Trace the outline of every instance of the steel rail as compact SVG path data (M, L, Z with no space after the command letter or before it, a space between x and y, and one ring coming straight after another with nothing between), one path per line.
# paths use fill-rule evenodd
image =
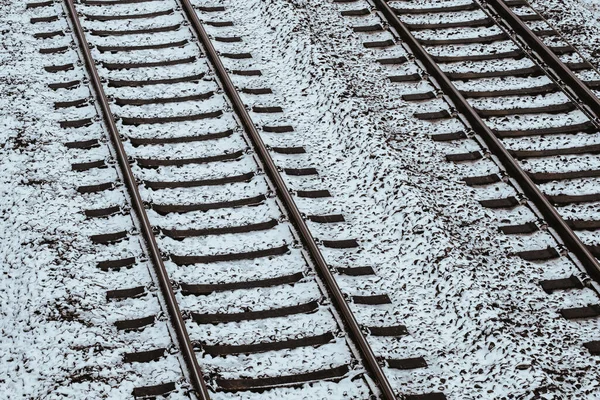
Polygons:
M521 37L558 76L594 113L596 118L600 119L600 100L560 59L506 4L503 0L482 0L486 3L489 4L504 21Z
M189 0L179 0L190 22L193 29L204 49L209 60L214 68L215 72L221 83L223 88L253 145L268 175L275 187L278 195L284 206L292 223L298 231L300 237L326 286L332 297L333 303L340 314L360 352L366 364L367 371L371 374L382 393L384 399L389 400L396 399L392 388L364 335L355 317L345 299L319 248L277 168L272 158L224 66L208 35Z
M110 105L103 87L74 4L73 0L64 0L68 10L68 14L77 37L80 51L84 58L85 65L102 112L103 119L108 129L110 138L115 149L118 163L122 172L124 181L131 198L132 206L140 222L141 231L146 243L150 257L159 281L159 285L170 315L171 322L175 330L181 351L184 357L193 386L201 400L210 400L209 394L191 342L167 272L142 200L139 192L138 187L112 113L110 109Z
M559 38L568 45L574 48L576 54L580 56L586 62L586 56L567 39L563 33L555 29L552 24L545 16L541 14L541 12L534 8L528 0L523 0L527 7L528 7L534 12L549 26L554 30ZM594 65L590 61L590 67L600 76L600 70ZM480 0L483 1L485 0Z
M540 211L550 226L556 231L567 247L579 260L593 279L600 280L600 264L587 247L568 225L556 209L501 142L454 85L433 59L412 34L405 24L401 21L385 0L372 0L378 9L385 17L401 38L425 67L429 75L435 79L445 93L451 100L458 111L463 114L474 130L484 141L489 148L501 162L509 174L520 186L524 192Z

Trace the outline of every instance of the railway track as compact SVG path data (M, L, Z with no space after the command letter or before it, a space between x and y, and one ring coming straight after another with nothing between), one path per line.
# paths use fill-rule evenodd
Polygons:
M217 393L268 392L275 396L291 396L298 387L317 395L331 392L357 398L434 400L446 398L441 392L408 394L388 383L387 369L427 368L424 356L399 357L379 355L380 341L408 334L405 327L384 309L391 303L387 294L365 289L361 279L376 274L372 267L352 265L347 256L359 246L355 239L338 236L316 240L309 226L344 223L343 214L322 201L331 195L319 185L316 169L303 161L304 147L281 115L283 110L272 102L238 36L229 34L232 23L220 17L220 5L193 5L187 0L164 2L148 0L88 0L81 3L65 0L64 5L76 46L50 44L40 50L50 59L45 71L58 76L53 88L61 94L54 106L72 117L61 122L67 136L78 139L65 141L85 161L73 163L73 169L87 176L79 190L92 205L83 212L106 230L89 238L98 246L116 246L115 257L99 260L98 266L110 274L119 269L139 267L145 255L132 256L124 243L139 231L159 294L149 289L154 283L108 291L107 300L158 298L169 319L184 365L182 377L134 388L137 398L188 390L188 380L196 397L207 399ZM403 55L381 58L379 63L396 71L389 80L405 84L428 82L429 89L404 96L404 101L421 102L425 110L415 117L433 122L459 117L466 129L438 134L434 141L476 141L479 147L446 156L452 162L472 162L491 157L500 169L464 178L467 185L484 189L512 184L518 194L480 201L483 207L502 210L525 204L539 219L509 221L500 229L508 235L528 235L547 228L557 239L556 246L518 252L524 260L539 262L565 256L582 266L593 279L599 279L600 223L592 217L600 196L593 186L600 170L593 156L597 153L600 106L593 89L599 87L600 75L567 44L560 42L550 27L544 27L523 1L454 1L446 5L423 1L408 7L406 2L333 0L344 7L343 16L353 19L354 31L369 37L364 44L369 49L386 49L403 44ZM540 282L546 292L598 286L574 275ZM125 361L141 363L174 356L168 348L148 348L125 355ZM158 314L114 322L118 331L140 331L164 319ZM51 25L63 17L42 12L54 2L30 3L30 8L42 11L30 21L37 26ZM560 310L567 319L595 318L600 314L598 305ZM110 154L99 156L105 139L89 136L90 126L108 131ZM71 32L47 29L38 37L53 42ZM134 223L130 230L115 229L131 213ZM584 343L593 355L600 354L600 341ZM84 65L64 62L68 53L77 53ZM444 108L430 109L427 102L446 101ZM80 80L67 80L72 70L84 73ZM416 60L418 68L401 69Z
M524 0L454 1L444 3L424 1L410 3L399 1L373 0L373 4L356 0L333 0L342 7L341 15L352 20L353 30L365 36L364 47L397 56L378 59L379 64L389 68L391 81L419 87L415 92L402 96L405 101L436 105L414 116L435 123L456 118L462 121L464 129L431 136L434 141L460 143L474 139L476 144L468 152L447 154L447 161L472 163L478 173L487 169L476 166L478 161L491 157L498 168L487 173L464 177L465 184L489 193L508 182L518 193L479 201L484 208L508 210L524 204L529 206L537 217L524 220L513 215L500 230L509 235L532 236L541 229L548 229L556 237L558 245L519 252L519 256L527 261L542 262L572 254L574 260L596 282L588 283L598 294L600 246L599 224L596 210L600 199L597 187L600 102L593 90L598 87L599 73L537 13ZM540 282L545 291L580 289L585 285L578 277L570 276ZM560 310L563 317L576 320L598 317L596 304ZM600 354L597 340L583 344L593 355Z
M409 14L428 15L421 10L394 9L383 3L378 3L410 45L426 62L426 68L450 97L457 110L463 113L473 128L479 133L493 153L499 157L511 176L515 178L524 191L541 211L548 222L555 228L569 248L575 253L593 276L598 277L598 262L591 252L597 252L594 244L585 246L573 232L573 228L580 227L582 221L565 222L537 185L559 180L569 180L595 177L595 172L587 170L571 171L564 173L526 171L516 160L528 160L558 156L568 156L594 153L595 145L550 149L530 150L536 137L548 138L553 134L586 132L590 133L597 130L593 120L584 117L575 123L550 126L533 122L525 129L513 126L507 129L499 126L500 119L524 115L551 114L555 120L570 118L570 114L579 108L573 99L559 99L566 91L564 86L548 92L549 86L481 92L460 91L452 81L473 81L507 76L517 78L541 75L545 73L552 79L547 70L536 64L533 58L525 57L527 49L511 49L497 53L455 56L429 55L410 30L444 29L456 27L475 27L482 30L493 26L493 20L473 2L450 8L449 13L467 13L464 20L456 22L433 22L403 23L397 14ZM590 91L553 52L564 53L573 52L565 46L555 46L552 50L544 45L521 24L515 28L515 24L521 20L515 19L505 21L511 28L519 30L529 43L538 45L539 56L549 65L555 65L555 74L559 76L591 106L598 100ZM477 63L482 60L505 61L508 69L497 69L478 71L443 71L437 64ZM507 38L506 32L496 34L464 39L425 39L425 43L436 45L442 43L464 44L497 42ZM534 103L540 90L546 98L558 93L552 103L539 106ZM506 145L512 138L526 138L525 146L514 148ZM471 178L469 182L491 183L489 179L500 179L488 176ZM509 96L505 104L486 104L485 99L496 99ZM584 62L571 63L570 68L579 69L591 67ZM432 10L436 18L443 19L445 10L441 8ZM495 3L499 7L503 4L506 17L514 14L502 3ZM424 115L420 117L434 119L444 115L440 114ZM461 158L477 157L472 153ZM593 222L584 226L593 228ZM468 102L466 98L479 99ZM511 61L521 65L510 65ZM550 34L542 31L537 34ZM461 156L454 156L459 161ZM452 21L451 14L447 19ZM505 139L503 144L499 139Z
M59 123L67 135L80 138L66 143L88 161L73 164L73 169L88 175L86 181L95 181L77 188L103 204L83 211L88 218L101 221L105 231L90 238L101 246L120 246L139 230L178 348L185 365L182 379L134 388L136 397L158 396L186 388L185 380L191 382L195 396L207 400L213 392L274 391L274 395L287 396L300 386L315 393L344 393L354 398L397 398L398 390L391 387L383 370L423 368L428 365L422 356L404 358L375 355L371 342L406 335L406 328L387 311L389 296L361 287L361 277L376 274L372 267L352 265L347 256L359 246L355 239L335 236L316 241L307 225L343 224L344 216L321 201L331 194L318 186L317 169L302 162L303 149L291 126L280 123L282 109L261 100L272 91L256 84L260 71L251 69L250 55L236 50L217 52L213 43L236 44L241 38L221 33L233 24L219 18L220 6L193 6L188 0L165 2L132 0L112 1L87 0L79 4L67 0L63 3L76 46L48 44L40 50L50 58L45 70L58 76L51 88L61 93L54 108L65 109L70 118ZM144 260L121 249L120 256L99 261L97 266L107 271L129 268ZM101 120L108 134L110 153L109 159L98 159L98 149L105 140L86 136L91 126L98 128ZM154 315L117 322L116 330L141 331L157 322ZM125 362L150 362L165 357L165 348L155 348L130 354ZM143 298L147 293L143 286L121 289L108 299ZM37 36L50 41L67 36L70 30L46 31ZM402 394L405 399L442 399L442 393ZM61 17L47 14L31 19L34 24L54 24ZM130 213L136 228L115 231L115 226ZM84 67L88 79L68 80L69 72ZM255 124L256 115L274 114L273 123ZM122 183L128 198L117 201L113 191ZM76 48L83 65L63 59ZM54 2L30 3L29 8L43 10ZM306 213L301 213L296 201L305 202ZM247 108L239 93L254 104ZM105 172L116 167L116 178ZM326 261L325 251L335 263ZM344 276L344 288L337 282Z

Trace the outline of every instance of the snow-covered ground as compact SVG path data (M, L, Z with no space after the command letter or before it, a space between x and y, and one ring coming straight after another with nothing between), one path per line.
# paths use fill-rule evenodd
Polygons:
M545 294L538 285L540 279L568 275L576 270L565 258L545 263L530 263L507 255L516 249L529 249L552 241L544 234L519 237L499 235L497 226L535 218L521 206L511 212L483 210L475 200L511 194L509 188L501 184L483 189L466 188L459 180L464 176L475 176L496 168L487 160L457 165L444 162L444 155L476 149L473 142L433 143L428 135L456 130L461 126L453 122L424 123L411 117L414 112L435 110L430 102L425 107L400 100L402 94L427 91L427 84L390 84L384 76L417 70L409 63L399 67L380 66L375 59L406 53L397 46L384 50L366 50L361 42L387 39L382 34L358 36L350 27L376 23L373 17L340 17L341 9L364 9L366 2L336 5L328 2L270 0L259 2L224 2L253 58L262 60L261 69L314 160L327 187L344 200L344 211L364 249L360 259L373 263L411 335L397 341L399 347L421 349L430 367L419 371L393 372L398 390L407 393L422 389L441 390L451 399L526 398L600 398L594 367L599 364L580 344L596 336L597 321L574 323L561 320L556 311L567 305L598 301L591 291Z
M552 25L556 29L590 61L598 68L600 65L600 2L596 0L533 0L529 3L547 19Z
M39 54L37 50L50 44L32 36L37 32L44 32L43 28L28 23L35 12L25 12L25 3L3 2L0 23L2 34L0 85L2 161L0 202L2 211L1 236L2 278L0 282L0 323L2 334L0 349L1 399L115 398L129 398L134 388L172 382L177 383L173 398L187 398L186 387L178 354L173 348L169 325L162 312L148 264L142 261L144 257L139 237L135 235L115 246L93 244L89 236L119 230L133 230L134 225L128 214L117 216L113 226L102 220L86 219L83 210L101 207L105 202L127 205L123 187L101 194L81 194L76 191L78 186L92 184L91 180L115 181L117 175L114 168L102 169L96 176L72 170L71 163L90 161L85 151L68 148L65 143L79 140L105 138L102 126L98 122L78 133L60 127L56 121L70 119L62 110L54 110L53 102L65 98L60 92L49 89L47 85L59 81L64 75L55 76L44 71L43 67L50 64L48 56ZM153 315L159 318L142 332L117 331L114 322ZM127 353L165 348L165 355L154 363L124 363L123 358ZM97 267L98 262L121 256L135 256L139 260L131 268L118 271L104 271ZM108 300L106 291L131 288L143 285L146 295L136 299ZM103 144L91 152L96 159L110 158L108 146ZM70 76L80 79L84 77L82 68L78 67ZM57 3L44 14L63 12ZM70 52L63 59L76 62L75 53ZM82 97L90 96L84 87L77 93ZM96 111L89 105L85 111L92 117Z
M322 248L328 262L335 266L373 266L377 276L338 277L344 291L354 294L387 293L393 304L381 306L351 305L359 320L403 323L410 335L397 338L370 338L378 356L425 357L428 368L404 371L385 369L399 393L444 392L449 399L600 399L597 370L600 360L589 355L581 343L600 339L597 320L565 321L557 311L599 302L592 289L545 294L538 281L581 274L566 257L546 262L525 262L512 253L557 245L547 232L508 237L498 232L498 226L536 220L527 206L498 211L482 208L478 200L515 196L515 188L503 182L482 188L467 188L460 178L499 171L490 159L454 164L445 161L446 154L479 150L474 140L434 143L429 135L464 129L457 119L429 122L414 119L413 113L447 108L443 102L406 103L400 95L432 89L427 83L390 83L385 76L419 71L413 62L400 66L381 66L375 59L407 54L399 45L385 50L365 50L362 41L391 39L390 34L355 34L352 25L367 25L372 17L340 17L340 10L365 7L366 2L344 5L312 0L250 0L245 2L222 0L227 9L216 18L235 22L232 28L206 27L214 36L241 36L243 43L214 43L220 51L250 52L254 58L230 64L262 70L260 79L236 76L235 84L258 83L273 90L260 105L282 106L283 115L251 113L259 126L293 125L294 134L263 133L266 143L304 146L307 153L296 167L315 166L320 176L308 182L287 175L288 184L330 189L331 199L298 199L299 208L307 214L327 209L343 213L348 224L309 224L316 238L357 238L361 249L350 252ZM112 167L93 174L71 172L71 163L89 161L90 153L66 148L68 130L59 129L57 121L67 119L69 111L52 109L58 94L47 87L57 77L42 70L50 58L37 52L43 42L32 37L42 29L29 23L29 17L49 14L25 10L25 3L3 2L0 14L0 30L3 34L0 63L4 67L0 74L2 247L0 381L6 388L0 398L127 398L134 387L174 381L178 389L169 398L185 397L186 386L176 352L150 364L123 364L123 352L173 346L148 264L142 261L129 270L105 272L95 267L98 261L121 253L144 259L138 236L110 249L90 243L89 235L120 230L133 231L134 224L127 214L112 218L109 226L72 212L100 204L128 202L120 185L108 197L77 194L76 186L115 180L118 174ZM233 326L189 325L191 336L208 342L215 337L239 344L234 328L242 335L283 337L298 335L291 329L271 335L261 331L265 327L250 323ZM346 398L345 384L355 397L365 393L355 380L288 391L278 390L254 398ZM259 290L242 296L216 295L200 300L180 296L182 304L215 313L223 300L242 310L270 299ZM114 334L112 325L117 316L135 318L159 314L159 322L142 333ZM122 302L106 302L106 291L144 285L150 295ZM272 359L267 355L242 360L245 366L274 374L286 359ZM190 219L151 215L160 227L206 225L201 215ZM236 376L240 358L204 360L226 376ZM168 264L175 281L199 277ZM86 138L105 138L100 123L86 129ZM319 291L312 284L302 283L302 294L307 301ZM109 158L109 148L104 145L92 151L94 159ZM167 176L196 176L198 169L175 172L164 169ZM168 249L190 249L166 238L161 243ZM344 359L347 349L336 341L329 346ZM132 128L125 133L152 136L152 129ZM77 117L95 115L93 106L76 110ZM64 77L83 78L83 69L78 65ZM179 153L189 157L195 148L180 145ZM217 267L201 278L219 280ZM331 324L331 318L315 314L312 320ZM243 95L248 105L257 105L257 96ZM289 158L274 155L280 165L288 166ZM178 22L177 16L164 18L164 26ZM142 157L150 154L131 147L127 150ZM76 55L71 49L66 57L76 64ZM135 171L150 180L153 172ZM281 260L281 270L295 264ZM180 58L194 54L188 46ZM181 74L199 72L181 69ZM253 274L240 269L237 274Z

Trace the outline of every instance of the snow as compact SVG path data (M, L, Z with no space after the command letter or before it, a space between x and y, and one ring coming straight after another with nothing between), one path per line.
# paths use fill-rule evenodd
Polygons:
M252 53L253 59L224 59L227 69L261 70L262 76L230 75L238 88L273 88L273 94L241 96L248 106L282 106L284 113L268 114L249 112L257 126L292 125L293 133L260 132L266 144L275 147L305 147L306 154L271 154L279 167L317 167L319 176L282 176L292 190L330 190L332 198L295 198L305 215L344 214L346 223L308 224L317 239L358 239L358 249L321 249L330 266L374 266L375 276L336 276L345 295L388 294L393 303L373 306L350 303L359 323L366 326L406 325L410 335L394 338L368 337L376 355L385 358L425 357L428 368L406 371L385 368L394 388L402 394L442 391L451 399L524 398L600 398L596 371L600 361L586 352L581 343L598 339L598 320L566 321L557 314L560 309L598 303L597 293L589 288L546 295L538 281L582 274L567 256L545 262L527 262L513 255L519 251L559 246L548 230L529 235L502 235L498 226L535 221L539 218L527 204L504 210L483 209L478 200L521 196L520 189L505 181L484 187L467 187L461 178L502 172L492 157L461 163L446 162L445 155L484 150L475 139L433 143L429 135L466 129L458 119L431 122L418 120L413 114L448 108L443 98L430 102L405 102L400 95L433 90L431 82L391 83L386 77L421 71L415 62L390 66L377 64L376 59L408 54L401 44L385 49L365 49L363 42L391 38L391 34L353 34L351 27L376 23L379 16L341 17L339 11L369 7L367 1L345 4L307 0L251 0L244 2L221 0L226 12L197 12L203 20L234 21L234 27L205 27L212 37L242 37L242 43L213 42L219 52ZM2 339L0 379L14 398L127 398L135 387L175 381L177 388L170 399L187 398L189 388L150 264L127 206L129 200L122 184L101 193L77 194L77 186L119 181L101 121L84 128L62 130L57 122L96 116L95 105L55 110L52 102L91 97L86 83L71 90L50 90L47 83L84 79L86 73L73 48L62 54L40 55L37 49L70 44L71 36L34 40L32 33L67 28L66 20L30 25L29 17L63 12L58 2L44 11L16 4L3 4L0 27L5 34L0 60L5 67L0 74L2 126L2 253L4 278L0 283ZM256 207L160 214L148 209L151 223L164 229L198 229L279 220L278 226L262 232L186 238L180 241L158 234L158 243L165 256L222 254L289 244L291 252L269 258L179 266L167 258L166 267L177 289L179 283L216 283L263 279L303 272L306 276L297 284L211 293L206 296L176 294L184 313L221 313L263 310L320 300L317 312L261 320L214 324L185 323L193 341L209 344L245 344L289 340L333 331L337 339L323 346L216 357L197 351L199 363L210 379L275 376L354 364L356 356L311 264L306 262L293 228L270 193L270 186L187 25L171 32L101 37L86 33L92 45L156 44L188 39L191 43L173 49L93 54L99 62L140 62L197 57L191 64L113 71L99 66L100 75L108 80L138 80L206 74L200 82L138 87L104 87L109 96L117 98L169 97L214 92L209 99L162 105L111 106L119 117L179 116L221 110L224 116L192 122L117 126L125 138L167 138L204 135L233 129L232 135L215 140L173 144L136 146L126 140L126 152L135 159L186 159L244 151L235 161L146 168L131 164L139 181L189 181L256 172L249 182L204 187L157 189L139 186L144 201L159 204L193 204L234 200L267 193L267 200ZM359 362L344 379L261 392L214 393L212 398L267 399L367 398L370 391ZM78 10L91 15L118 15L176 9L170 16L130 21L81 21L87 29L129 30L178 24L185 20L175 1L101 7L78 5ZM578 123L587 119L579 110L566 115L541 115L489 119L493 127L511 129ZM596 143L597 135L576 134L534 140L508 139L503 142L515 150ZM546 85L547 77L487 79L457 83L460 89L480 90ZM570 168L598 168L597 156L560 157L524 160L527 171L553 171L570 159ZM559 93L522 99L471 100L487 109L562 103L566 96ZM504 40L492 46L433 46L428 49L442 56L514 50L512 43ZM526 58L515 61L448 63L442 68L455 71L522 68L533 64ZM487 36L501 32L497 27L417 32L421 38ZM594 191L598 181L591 179L541 185L547 193ZM124 364L123 353L167 347L167 356L155 362ZM140 332L116 332L114 321L156 315L158 321ZM147 294L139 298L106 301L106 290L145 286ZM137 261L132 268L105 272L96 267L98 261L134 256ZM89 235L127 230L128 238L112 245L92 245ZM103 219L86 219L82 210L120 205L126 212ZM108 168L72 172L70 164L107 159ZM560 208L565 216L596 216L594 205ZM100 146L87 150L66 148L64 142L100 138ZM76 63L74 71L47 73L40 66ZM484 17L478 11L451 13L458 20ZM412 16L411 22L442 20L437 14ZM441 5L431 1L418 1L414 6ZM594 233L585 233L586 240L595 241ZM599 35L592 30L583 41Z
M553 27L559 31L561 35L579 50L587 60L598 66L597 56L598 26L597 22L600 14L600 9L596 0L583 0L553 1L535 1L530 2L537 12L541 12L543 16L549 20Z
M371 35L351 33L350 26L374 24L374 17L339 17L339 10L366 8L367 2L340 4L306 1L283 2L275 0L264 2L224 2L234 22L245 26L244 49L262 62L261 70L296 131L305 141L304 146L326 187L334 189L335 198L344 200L342 209L348 222L346 231L356 232L362 249L345 260L357 265L368 262L382 278L376 292L390 294L393 304L385 314L406 325L411 335L375 347L384 354L395 345L401 354L426 356L429 368L411 371L387 371L396 378L392 383L405 394L442 390L451 399L531 397L537 388L549 398L560 398L566 393L598 398L595 374L583 372L592 360L580 346L597 327L597 322L572 323L560 319L556 313L567 296L544 294L536 282L576 273L576 268L565 258L543 263L529 263L506 255L516 250L531 248L525 237L503 236L496 231L498 225L531 221L537 218L527 207L499 211L481 208L476 202L488 189L465 188L459 178L484 174L496 168L488 159L455 165L444 162L444 154L471 151L471 142L432 143L427 135L453 131L458 125L421 122L411 117L415 111L436 110L438 106L400 101L400 94L425 91L430 87L423 84L390 84L384 76L419 70L414 65L382 66L374 62L386 54L404 54L398 46L381 51L364 49L361 42L373 40ZM598 301L593 291L568 293L585 303ZM525 87L548 83L545 78L525 79L511 79ZM547 233L540 233L535 245L554 243ZM570 338L549 352L547 343L555 343L558 337ZM483 79L463 84L482 90ZM535 330L524 338L520 328ZM504 86L511 78L497 79ZM499 193L505 193L505 185L499 184ZM491 82L485 89L499 86ZM308 205L298 201L301 210Z
M122 188L99 194L77 194L76 187L96 182L113 181L118 177L113 167L89 172L71 172L71 163L110 158L109 148L104 144L89 151L66 148L64 142L104 137L100 123L81 129L62 130L56 122L96 114L93 107L53 110L53 101L81 98L90 95L85 85L73 90L50 90L46 84L83 78L83 69L77 66L74 71L49 74L41 66L77 62L76 53L71 50L61 55L41 55L36 51L41 47L52 47L70 43L66 38L36 40L31 33L66 27L65 23L30 25L29 17L62 12L58 4L43 11L24 11L25 3L4 4L0 22L3 32L2 65L2 153L2 253L3 278L0 284L2 337L1 378L5 398L127 398L135 387L170 382L178 383L173 399L187 397L179 356L170 350L161 360L147 364L125 364L122 356L127 352L173 346L169 326L162 318L140 332L117 332L114 321L162 313L148 264L144 262L139 238L135 236L114 246L93 245L89 235L135 228L128 214L118 215L106 221L85 218L82 210L127 202ZM133 254L139 260L132 268L106 272L95 266L99 261ZM106 291L141 286L150 289L149 293L136 299L106 301Z

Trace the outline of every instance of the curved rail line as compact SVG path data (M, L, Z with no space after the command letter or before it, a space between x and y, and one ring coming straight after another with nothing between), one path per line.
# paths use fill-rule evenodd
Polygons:
M191 28L203 47L210 63L246 133L249 137L267 174L275 186L278 196L285 208L292 223L298 231L301 239L326 287L329 294L363 360L367 372L376 383L382 398L388 400L396 399L394 392L363 332L325 260L302 215L294 201L288 189L228 74L220 58L189 0L179 0L180 4L191 24ZM199 398L206 400L210 398L208 389L206 385L168 275L155 236L119 133L105 92L73 0L64 0L75 32L80 50L84 57L85 66L89 74L112 142L115 148L119 166L123 174L126 186L132 200L132 206L140 221L141 229L159 280L161 290L165 298L170 316L187 366L190 378Z
M401 20L386 0L372 0L375 5L414 54L417 59L421 61L427 71L437 82L443 91L451 100L459 112L463 114L475 132L479 134L491 151L501 162L531 201L539 210L552 228L556 231L567 247L579 260L589 273L595 280L600 281L600 264L587 247L566 222L546 196L527 173L523 169L518 162L481 117L476 110L466 99L412 33L408 26ZM521 23L515 29L529 42L539 47L540 54L551 66L556 65L556 74L587 102L598 104L598 100L589 90L528 28ZM506 6L501 0L488 0L502 9L504 14L518 18L505 10ZM514 23L513 18L508 21Z
M168 308L169 314L179 342L180 349L184 357L192 383L201 400L208 400L210 397L187 330L166 269L159 249L133 173L110 107L107 96L104 90L82 27L73 0L65 0L69 17L78 40L79 48L84 57L84 61L101 108L104 121L109 132L110 138L116 151L116 157L132 202L132 208L139 219L143 236L146 242L147 248L159 280L160 288Z

